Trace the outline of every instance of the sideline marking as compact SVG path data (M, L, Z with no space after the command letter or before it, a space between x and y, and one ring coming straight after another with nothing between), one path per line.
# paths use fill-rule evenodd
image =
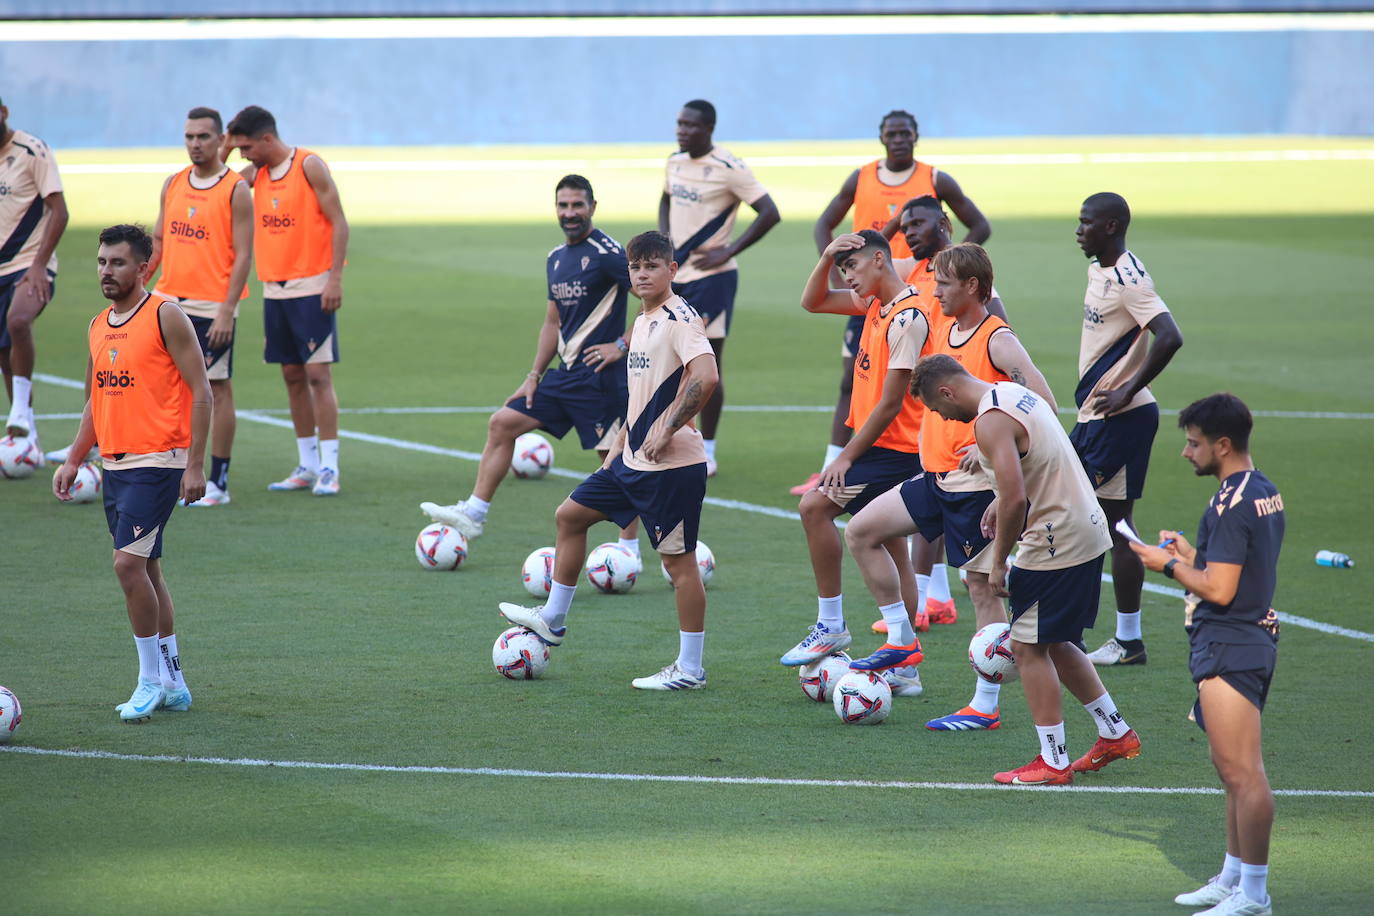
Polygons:
M480 461L480 453L442 447L414 441L343 429L339 429L339 437L444 457L452 457L475 462ZM1278 612L1278 618L1281 623L1374 643L1374 633L1364 632L1285 612ZM703 501L707 505L789 520L800 521L798 512L759 504L707 496ZM280 428L294 428L289 419L256 410L237 410L240 419ZM34 379L63 387L84 390L83 382L35 372ZM1148 592L1181 599L1184 593L1178 589L1147 582L1142 587ZM548 472L552 476L579 481L586 477L586 473L555 467ZM1110 574L1104 573L1101 579L1109 584L1113 581ZM844 520L836 520L837 527L845 527ZM389 409L376 407L377 412Z
M893 788L959 791L1051 791L1078 793L1217 796L1225 794L1221 788L1212 787L1093 786L1079 785L1038 787L975 783L919 781L898 781L710 776L532 770L484 767L463 767L428 765L394 765L162 755L137 755L95 750L56 749L1 745L0 752L38 756L135 762L314 770L573 780L616 782L646 782L727 785L889 789ZM1298 789L1273 789L1274 796L1297 797L1374 798L1374 791Z

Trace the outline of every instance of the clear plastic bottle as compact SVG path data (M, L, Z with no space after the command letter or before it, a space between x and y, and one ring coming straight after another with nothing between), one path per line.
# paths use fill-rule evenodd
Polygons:
M1348 555L1330 550L1321 550L1316 553L1315 560L1317 565L1336 568L1350 568L1354 566L1354 562Z

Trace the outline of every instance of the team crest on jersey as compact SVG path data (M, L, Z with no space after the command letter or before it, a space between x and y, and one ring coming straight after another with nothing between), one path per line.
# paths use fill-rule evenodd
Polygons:
M581 260L581 268L585 271L589 265L590 261L590 256L583 256Z
M889 203L887 206L889 217L895 216L896 211L896 203Z
M274 210L279 208L279 202L278 198L272 198L271 201L272 207Z
M197 212L197 208L193 207L188 207L187 210L188 219L193 218Z
M113 348L108 351L110 364L113 366L115 364L119 351Z
M708 178L713 170L713 166L705 166L703 170L703 178Z

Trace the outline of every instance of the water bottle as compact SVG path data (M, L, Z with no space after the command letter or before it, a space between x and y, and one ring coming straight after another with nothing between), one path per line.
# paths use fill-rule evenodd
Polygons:
M1336 568L1350 568L1354 566L1354 562L1348 555L1330 550L1321 550L1316 553L1315 560L1317 565Z

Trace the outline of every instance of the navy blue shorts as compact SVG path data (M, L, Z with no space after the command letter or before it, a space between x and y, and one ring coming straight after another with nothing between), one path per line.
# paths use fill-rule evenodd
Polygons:
M574 502L604 514L620 528L626 527L637 517L641 519L653 547L662 554L675 555L695 551L702 507L706 491L706 463L658 471L639 471L628 468L618 455L609 468L599 469L583 481L569 496Z
M0 349L10 348L12 343L7 325L8 313L13 297L15 289L19 282L28 273L27 267L0 277ZM52 291L55 296L56 288L55 284L56 274L52 270L47 270L48 279L53 283Z
M981 524L983 514L995 497L994 491L949 492L938 487L938 474L926 472L903 483L901 493L905 504L920 533L927 541L932 542L944 535L947 564L959 568L981 553L992 541L982 533Z
M339 361L336 314L322 310L322 295L286 299L264 299L264 362L297 365L312 363L334 363Z
M846 323L842 343L841 354L844 359L853 359L857 352L867 315L852 315Z
M875 499L920 471L919 455L873 446L857 459L846 474L844 487L835 495L824 494L851 516L855 515Z
M1189 668L1194 683L1218 676L1244 696L1262 712L1266 701L1277 659L1277 644L1243 644L1214 641L1196 630L1191 636ZM1193 716L1198 726L1205 731L1200 699L1194 702Z
M583 449L609 449L623 424L628 402L627 378L624 360L619 360L600 373L582 369L554 368L545 373L537 386L532 407L527 407L523 396L507 401L506 406L539 421L543 429L560 439L572 428L576 428Z
M708 338L715 339L728 337L738 284L738 270L730 270L725 272L705 277L685 283L672 285L674 292L681 296L701 316Z
M1150 403L1111 417L1076 424L1070 432L1070 439L1090 480L1100 499L1119 500L1134 500L1142 497L1152 445L1159 425L1158 404Z
M1013 566L1008 575L1008 587L1012 638L1025 644L1081 643L1083 630L1093 627L1098 611L1104 554L1094 559L1079 565L1056 570L1031 570Z
M109 529L114 541L114 549L150 559L161 557L165 528L179 498L183 469L154 467L102 471L104 505Z
M189 316L205 359L207 376L210 381L232 379L234 336L237 321L231 329L231 339L224 347L212 348L209 343L208 334L214 319L200 316Z

